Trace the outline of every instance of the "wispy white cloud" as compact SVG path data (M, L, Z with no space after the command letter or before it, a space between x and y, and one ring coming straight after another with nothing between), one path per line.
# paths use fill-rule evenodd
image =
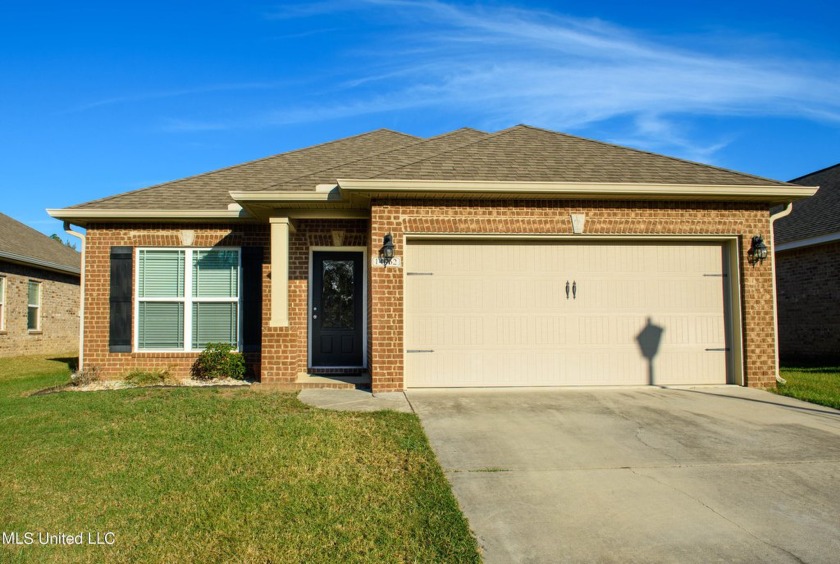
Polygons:
M191 132L224 131L238 126L236 122L198 120L194 120L178 118L169 118L164 120L160 127L162 130L170 132Z
M762 51L754 40L747 54L736 44L690 41L653 37L600 20L575 18L548 12L495 5L458 5L432 0L335 0L284 6L265 17L282 20L360 11L381 24L362 46L351 40L337 55L353 60L353 67L335 74L325 92L284 103L283 108L225 122L220 127L253 127L323 121L394 112L429 110L453 113L488 128L522 122L573 131L610 119L625 119L634 126L621 140L655 150L669 148L686 157L709 161L731 138L692 143L686 122L704 116L790 116L840 124L840 66L835 62L817 62L786 57L773 43ZM180 130L207 129L205 123L180 122Z
M282 87L281 83L267 82L246 82L248 83L214 84L190 88L143 92L127 95L104 98L86 103L69 109L65 113L81 112L105 106L135 102L172 98L219 92L264 90Z
M286 3L264 12L263 17L269 20L283 20L296 19L353 10L357 8L360 4L359 2L352 2L345 0L326 0L301 3Z

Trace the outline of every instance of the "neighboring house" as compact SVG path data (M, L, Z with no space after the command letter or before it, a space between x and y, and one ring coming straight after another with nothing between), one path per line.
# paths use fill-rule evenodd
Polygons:
M771 233L769 208L814 194L808 188L526 126L518 126L492 134L465 128L427 139L387 130L379 130L64 209L48 210L52 216L86 228L84 359L112 378L133 367L165 367L185 375L199 350L211 341L236 343L262 382L308 386L311 374L332 375L337 386L342 375L363 374L375 392L423 387L679 384L733 383L762 387L776 384L772 261L749 263L752 237Z
M80 253L3 214L0 214L0 357L36 354L60 354L77 352L79 347L80 265Z
M779 219L775 225L775 241L779 326L779 344L781 357L790 363L798 361L840 363L840 163L790 181L802 185L819 185L820 189L815 196L796 203L790 215Z

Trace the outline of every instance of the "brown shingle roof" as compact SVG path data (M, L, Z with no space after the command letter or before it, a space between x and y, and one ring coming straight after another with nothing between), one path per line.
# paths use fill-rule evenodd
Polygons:
M818 192L813 196L800 201L796 202L790 215L780 219L774 224L774 232L776 243L781 244L840 232L840 162L838 164L795 179L790 182L806 186L820 186Z
M72 209L225 209L228 204L233 202L229 195L229 191L285 190L281 181L298 177L345 162L351 162L416 142L420 138L389 130L381 129L375 131L281 154L178 180L73 206ZM314 190L314 185L308 188Z
M171 182L78 205L71 209L116 209L223 210L233 201L227 192L315 190L316 184L335 183L338 178L422 180L535 181L564 182L784 186L788 184L742 173L523 125L491 134L465 128L427 140L388 130L379 130Z
M17 262L27 262L37 266L54 267L64 270L78 273L80 268L80 253L24 224L19 222L4 214L0 213L0 259L13 259Z
M337 178L372 178L391 170L397 169L417 161L431 157L445 151L452 151L488 136L488 134L471 128L462 128L449 133L426 139L386 152L374 155L352 162L344 163L275 185L271 189L311 190L318 184L335 183Z
M478 140L467 146L456 148L406 166L379 174L377 178L432 180L460 180L625 183L735 185L786 185L786 183L665 156L523 125L519 125Z

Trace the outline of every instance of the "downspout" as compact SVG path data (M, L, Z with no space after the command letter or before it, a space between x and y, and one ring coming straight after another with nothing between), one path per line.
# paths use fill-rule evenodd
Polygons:
M770 213L770 223L773 248L773 252L771 268L772 274L773 311L774 331L775 353L775 378L777 383L786 384L786 380L780 376L780 358L779 347L778 314L777 288L776 279L776 246L774 226L774 222L778 219L788 216L792 211L793 203L789 202L784 209L774 214Z
M79 359L77 372L81 372L83 368L84 324L85 281L85 275L86 239L84 234L72 231L70 222L65 221L63 225L65 232L74 237L78 238L81 243L81 265L80 280L79 329Z

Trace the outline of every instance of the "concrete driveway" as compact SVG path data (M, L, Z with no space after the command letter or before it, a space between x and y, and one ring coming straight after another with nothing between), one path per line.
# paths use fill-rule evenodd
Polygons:
M756 390L734 387L683 389L568 389L412 390L406 394L420 418L488 562L836 562L840 561L840 412Z

